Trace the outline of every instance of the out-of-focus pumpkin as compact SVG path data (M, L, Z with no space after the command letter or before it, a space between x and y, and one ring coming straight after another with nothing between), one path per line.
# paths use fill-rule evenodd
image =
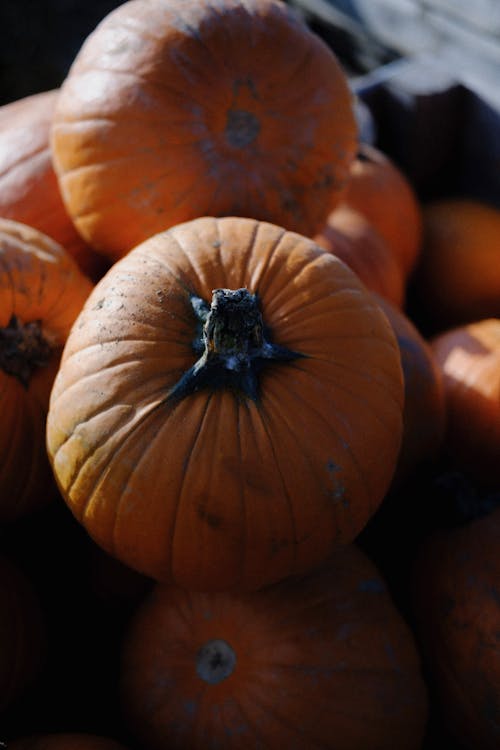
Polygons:
M14 739L8 743L8 750L127 750L124 746L112 739L91 734L81 733L53 733L51 734L41 734Z
M52 477L45 449L45 425L50 392L59 363L61 352L70 328L92 287L91 282L78 267L73 258L58 244L34 228L6 219L0 219L0 412L2 416L0 431L0 520L5 521L20 517L44 501L44 490Z
M95 280L102 275L108 264L103 257L91 249L78 234L64 207L53 166L49 144L49 136L58 90L54 89L29 96L0 107L0 216L26 224L41 231L63 246L75 259L80 268L91 278Z
M339 257L355 272L369 290L377 293L398 307L402 307L405 296L405 280L399 264L389 247L378 232L360 211L353 210L343 205L331 213L321 231L313 239L321 246Z
M486 485L498 486L500 456L500 319L491 318L448 330L433 338L431 342L435 358L442 372L446 400L447 424L444 445L454 464Z
M406 281L415 267L420 254L422 238L422 210L419 199L407 177L393 161L377 147L371 144L360 143L357 156L351 163L349 177L342 198L341 204L362 213L385 241L400 266Z
M433 201L424 207L424 235L422 251L415 279L415 286L419 303L433 333L488 317L500 317L500 209L474 200L453 198Z
M332 202L343 187L356 150L357 130L352 97L345 74L330 48L302 22L294 10L278 0L222 0L216 4L170 0L130 0L111 12L85 41L61 87L52 133L54 161L66 206L83 238L114 260L156 232L202 215L235 215L267 220L310 236L319 228Z
M0 559L0 717L6 712L31 684L38 674L43 663L46 651L46 636L44 619L39 600L30 581L16 564L2 555Z
M418 467L437 460L444 441L446 411L441 369L437 362L431 346L407 315L378 294L376 298L392 326L399 346L404 379L405 397L403 416L403 437L397 466L393 481L392 488L398 487L412 476Z
M393 475L402 433L403 386L399 352L392 328L374 300L347 265L306 238L269 223L234 217L202 217L152 237L115 264L91 293L68 339L52 393L47 423L47 447L59 486L72 511L105 550L150 577L197 589L254 588L306 570L326 559L334 545L352 541L381 502Z
M425 541L415 564L414 610L419 643L426 669L427 681L436 710L451 733L463 748L470 750L497 750L500 745L500 599L500 508L484 516L461 526L437 531Z
M354 750L386 750L391 747L415 750L421 747L427 714L427 697L412 633L396 609L376 568L355 546L349 546L337 552L331 561L303 578L291 579L251 594L195 593L159 584L139 608L125 637L121 673L121 690L124 713L142 748L158 750L168 747L185 750L271 748Z

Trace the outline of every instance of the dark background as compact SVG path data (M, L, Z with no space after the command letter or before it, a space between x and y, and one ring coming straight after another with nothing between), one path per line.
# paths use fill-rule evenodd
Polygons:
M122 4L123 0L0 0L0 104L4 104L26 96L60 86L85 38L110 11Z

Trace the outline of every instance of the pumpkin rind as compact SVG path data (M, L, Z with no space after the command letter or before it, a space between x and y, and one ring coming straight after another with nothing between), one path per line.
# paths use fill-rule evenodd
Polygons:
M402 430L403 384L396 339L384 315L347 266L308 239L268 223L237 217L203 217L154 236L117 262L92 292L69 336L52 393L47 423L47 446L56 479L72 511L102 547L127 564L152 577L199 589L253 588L308 569L328 556L333 545L353 539L380 503L394 471ZM274 343L302 355L299 359L271 364L259 372L257 396L251 398L236 386L202 388L179 400L168 396L200 356L193 346L199 326L193 307L193 298L209 300L215 288L246 289L258 296L264 325Z
M498 470L500 459L500 320L495 317L448 330L433 338L431 344L436 361L442 373L446 406L447 421L444 446L454 464L484 485L498 487Z
M332 51L280 0L226 0L216 3L179 3L175 0L130 0L109 14L86 40L63 83L52 130L53 159L66 206L83 238L114 260L156 232L202 215L238 215L271 221L292 230L312 235L343 187L356 146L356 126L352 97L345 75Z
M78 234L64 206L52 162L49 139L51 125L59 90L54 89L23 98L0 107L0 217L12 220L32 226L58 242L76 261L83 272L94 280L102 275L106 266L106 260L90 248Z
M291 579L254 593L195 593L159 584L139 608L125 635L120 676L123 711L140 746L155 750L165 747L196 750L210 748L246 750L250 748L308 750L319 748L341 750L385 750L390 747L414 750L421 747L427 712L427 697L412 633L395 608L384 583L373 564L353 545L338 551L330 562L301 579Z
M424 661L430 693L441 718L452 736L460 742L460 746L472 750L496 750L500 743L500 727L498 720L500 713L500 508L461 526L437 531L425 541L415 565L414 609L419 645Z
M59 359L70 328L92 287L91 283L64 249L45 235L33 228L7 219L0 219L0 409L2 416L0 435L0 454L3 458L0 468L0 520L14 520L45 501L44 495L52 478L45 449L45 424L50 392L59 363ZM16 326L35 325L50 354L38 367L30 365L22 377L16 377L4 356L4 348L7 344L6 333L15 321Z

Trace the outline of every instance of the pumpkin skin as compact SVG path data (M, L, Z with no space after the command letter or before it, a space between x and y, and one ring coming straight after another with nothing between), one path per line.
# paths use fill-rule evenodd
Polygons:
M500 647L498 635L500 628L500 508L462 526L437 531L425 541L415 565L414 608L419 643L426 667L428 685L441 717L451 734L456 737L462 747L472 750L496 750L500 743L500 728L498 722L500 711Z
M142 748L239 749L284 747L296 750L315 748L382 750L391 747L420 749L427 712L426 692L411 631L398 613L376 568L356 547L350 546L338 551L328 563L303 578L291 579L254 593L197 593L158 584L136 613L125 635L121 671L122 705L132 731Z
M320 233L314 236L315 242L336 255L348 265L359 277L368 289L391 301L396 307L402 307L405 296L405 283L403 274L397 261L382 237L361 212L342 206L332 212Z
M45 501L44 493L53 481L45 449L45 425L51 387L57 370L62 349L70 328L93 285L62 247L34 228L6 219L0 219L0 410L2 414L0 437L0 520L11 521L24 515ZM12 351L12 338L31 331L31 336L19 340ZM23 355L23 348L28 352L28 356Z
M100 546L129 566L157 580L171 581L188 588L208 589L255 588L305 570L325 559L334 545L351 541L380 503L393 474L402 432L403 385L397 342L384 315L347 265L306 238L269 223L236 217L202 217L152 237L114 265L90 295L69 336L52 393L47 422L47 447L56 479L71 510ZM266 334L285 360L258 359L240 374L234 370L234 356L211 378L187 391L186 383L204 356L194 343L201 334L195 307L219 289L247 290L257 296Z
M447 420L445 439L446 451L457 466L473 476L483 484L498 487L498 469L500 458L500 319L493 318L450 329L433 338L431 343L436 361L442 372L445 393Z
M90 248L78 234L65 209L52 163L49 141L51 123L59 91L55 89L23 98L0 107L0 216L29 225L41 231L63 246L75 259L82 271L92 279L97 280L104 272L107 265L105 259Z
M357 146L353 100L346 77L331 49L302 22L295 12L278 0L224 0L215 4L181 3L174 0L131 0L108 14L85 42L62 85L52 128L53 157L65 204L79 232L91 244L114 261L148 237L175 224L204 215L238 215L270 221L308 236L318 229L343 186Z
M123 745L111 739L89 734L79 733L61 733L53 734L35 735L16 739L8 743L9 750L127 750Z
M434 201L423 208L424 234L422 251L415 279L415 285L419 303L429 320L429 326L433 333L486 318L500 317L500 252L498 244L500 233L500 209L474 200L453 198Z
M376 295L377 302L386 315L394 331L400 351L404 382L405 396L403 416L403 434L401 448L395 473L391 487L398 488L414 474L417 468L436 461L440 454L444 439L446 414L444 385L442 379L442 372L429 341L424 338L412 321L405 313L380 296Z
M16 564L2 555L0 559L0 716L4 714L24 692L37 676L44 660L46 649L45 624L40 604L30 581Z
M420 254L422 238L422 209L418 198L411 184L405 175L387 155L373 144L360 143L356 157L351 163L348 181L340 204L363 214L384 240L396 259L406 280L414 270Z

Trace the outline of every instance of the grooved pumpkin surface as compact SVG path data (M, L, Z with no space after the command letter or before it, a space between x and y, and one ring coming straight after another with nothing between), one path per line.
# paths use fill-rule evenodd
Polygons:
M131 0L109 14L83 44L61 89L52 132L54 162L66 206L83 238L114 260L153 234L178 223L203 215L239 215L270 221L311 236L325 218L332 202L343 186L356 148L356 127L351 96L346 77L333 53L286 5L276 0L225 1L216 3L180 3L175 0Z
M72 510L99 544L124 562L153 577L200 589L254 588L311 567L327 557L333 545L352 540L378 506L392 477L401 440L403 389L399 352L391 327L373 299L346 265L308 239L274 225L249 219L204 217L178 226L143 243L112 267L90 296L69 337L52 393L47 425L48 449L57 480ZM222 388L217 378L181 398L170 398L182 377L199 359L194 343L200 334L192 299L210 300L213 288L246 289L257 295L267 337L275 344L302 355L293 360L258 364L256 392L248 395L226 371Z
M141 747L151 750L175 749L264 750L385 750L392 748L415 750L421 747L427 711L427 697L412 633L397 611L376 568L356 547L350 546L337 552L327 564L301 579L292 579L251 594L195 593L159 584L138 610L125 637L121 670L121 689L124 712ZM208 681L197 667L209 648L212 653L212 673L224 678ZM227 667L229 649L235 654L229 671Z
M92 287L91 283L61 246L34 228L6 219L0 219L0 411L1 415L0 440L0 518L4 521L20 517L42 501L51 477L45 449L45 423L50 391L59 363L59 359L70 328ZM8 342L8 330L14 322L17 326L32 325L37 326L50 351L48 358L42 363L31 363L24 383L9 371L8 358L5 353Z

